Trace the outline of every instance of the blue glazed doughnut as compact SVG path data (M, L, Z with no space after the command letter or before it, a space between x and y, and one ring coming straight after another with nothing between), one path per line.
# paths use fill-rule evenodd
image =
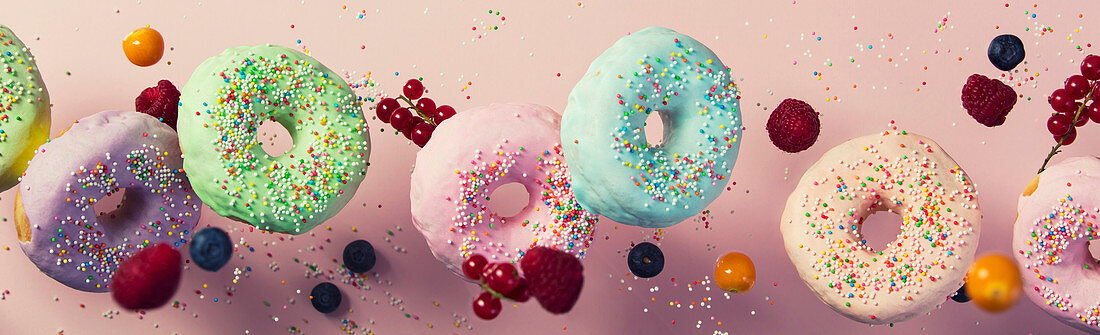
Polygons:
M729 178L738 153L741 124L739 94L729 71L712 51L695 39L666 28L650 27L622 38L595 60L571 92L562 120L561 134L566 160L573 173L572 186L580 203L585 209L621 223L644 227L668 227L698 213L721 194ZM660 145L649 145L644 131L645 121L653 111L660 114L664 127L664 138Z

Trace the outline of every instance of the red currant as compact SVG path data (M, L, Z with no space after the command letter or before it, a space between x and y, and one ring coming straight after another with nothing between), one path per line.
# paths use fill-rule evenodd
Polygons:
M1091 120L1096 123L1100 123L1100 102L1094 101L1089 106L1086 110Z
M1058 136L1055 136L1054 138L1056 142L1060 139L1062 140L1061 145L1066 146L1067 146L1073 143L1077 135L1077 133L1075 129L1070 129L1068 133L1066 134L1064 139L1062 139Z
M1071 119L1077 118L1077 122L1073 125L1076 127L1081 127L1087 124L1089 120L1088 111L1087 109L1081 109L1082 103L1078 102L1075 102L1075 107L1074 112L1072 112L1067 115ZM1081 113L1079 117L1076 115L1078 110L1081 110Z
M448 119L456 114L456 112L454 108L448 105L441 105L436 108L436 113L431 117L437 126L438 125L445 120Z
M416 79L411 79L407 81L402 90L405 97L411 100L419 99L424 93L424 88L423 84L420 80Z
M490 289L499 293L505 293L510 292L518 286L520 281L515 267L509 263L498 263L491 271L487 283Z
M527 289L528 283L526 279L521 277L519 279L519 283L516 288L504 295L506 297L514 301L519 302L525 302L530 299L530 295Z
M407 139L412 140L413 136L413 132L415 128L419 126L421 124L425 124L425 121L419 118L414 116L414 119L411 126L400 131L402 132L402 133Z
M1073 75L1066 79L1064 83L1065 91L1071 99L1076 100L1083 98L1089 93L1090 83L1088 79L1081 75Z
M1067 133L1072 128L1071 126L1072 120L1065 114L1060 113L1056 113L1049 118L1047 123L1047 127L1049 132L1056 137L1061 136Z
M390 123L395 129L399 131L403 131L410 128L414 125L414 121L419 119L414 117L412 113L406 108L398 108L390 117Z
M436 104L432 99L428 98L422 98L417 101L416 106L418 110L426 116L430 116L436 114Z
M400 106L399 102L392 98L382 98L376 106L376 112L378 119L385 123L389 123L390 118L394 111L401 107Z
M502 305L500 299L495 297L490 292L483 292L473 301L473 309L475 314L480 318L486 320L491 320L497 317L500 313L502 309Z
M427 122L422 122L413 127L412 134L410 138L413 142L415 144L422 147L429 141L435 128L436 127Z
M1065 89L1056 89L1047 100L1055 111L1063 113L1067 113L1073 110L1074 99L1071 99Z
M479 280L481 277L481 272L488 262L485 257L479 254L475 254L470 256L467 260L463 262L462 267L463 272L466 277L472 280Z
M488 283L493 271L501 263L489 263L482 268L480 275L482 283Z
M1100 56L1094 55L1087 55L1083 60L1081 66L1081 72L1084 77L1089 80L1096 80L1100 79Z

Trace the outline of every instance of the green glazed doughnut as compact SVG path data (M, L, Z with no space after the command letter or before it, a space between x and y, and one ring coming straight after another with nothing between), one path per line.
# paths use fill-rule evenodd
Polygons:
M184 168L197 195L219 215L250 224L262 230L294 234L302 234L335 215L352 197L366 173L370 149L369 131L357 96L341 77L311 57L289 48L271 45L233 47L201 63L181 91L178 130L184 157ZM294 143L293 147L281 156L273 157L262 149L257 130L263 120L277 122L287 129Z
M29 50L8 27L0 25L0 191L6 190L17 184L37 148L48 140L50 127L50 107L49 96L32 55Z

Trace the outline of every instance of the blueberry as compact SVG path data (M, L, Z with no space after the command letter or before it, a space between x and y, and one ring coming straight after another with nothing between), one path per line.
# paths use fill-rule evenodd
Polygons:
M208 227L200 231L193 236L190 244L189 251L192 258L196 265L205 270L212 271L217 271L228 262L232 254L232 243L226 232L221 229L214 227Z
M957 290L954 294L949 297L956 302L962 303L970 302L971 298L966 294L966 288L965 284Z
M1003 71L1008 71L1013 69L1025 59L1025 52L1023 43L1017 36L1009 34L1004 34L994 38L988 48L988 56L993 65L997 68Z
M342 302L342 294L337 286L329 282L325 282L317 285L311 290L310 297L311 303L316 310L322 313L330 313L336 310Z
M355 273L364 273L372 269L376 262L376 255L374 249L370 243L364 240L357 240L348 244L343 251L343 262L350 272Z
M633 247L628 254L627 261L630 271L636 276L642 278L648 278L656 276L663 270L664 262L663 253L659 247L649 242L643 242Z

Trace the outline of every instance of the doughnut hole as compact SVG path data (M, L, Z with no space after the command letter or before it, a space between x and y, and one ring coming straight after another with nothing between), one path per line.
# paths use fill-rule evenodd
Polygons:
M529 205L530 201L530 192L521 183L512 182L497 187L490 195L486 205L490 211L500 217L509 217L517 215Z
M97 221L102 223L111 221L116 218L121 214L120 210L124 204L124 199L126 199L126 193L131 191L124 188L119 190L116 192L110 193L99 199L92 205L97 218Z
M263 119L257 129L257 141L265 152L272 157L279 157L287 153L293 146L293 139L290 133L286 127L280 123L269 119Z
M643 126L646 141L650 147L659 147L668 141L668 119L666 115L668 113L661 111L656 111L649 114Z
M901 232L901 216L889 211L879 209L867 217L861 225L859 225L858 231L865 245L875 251L882 251L889 247L889 245L897 239Z

